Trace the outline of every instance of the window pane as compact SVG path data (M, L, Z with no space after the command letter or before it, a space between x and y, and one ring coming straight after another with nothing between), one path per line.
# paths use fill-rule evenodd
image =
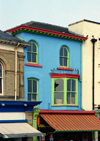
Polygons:
M68 49L64 48L64 56L67 57L67 50Z
M0 77L2 77L2 65L0 63Z
M36 93L37 91L37 81L35 80L33 80L33 92Z
M64 89L64 80L62 79L56 79L54 82L54 91L63 91Z
M33 52L36 52L36 46L33 42L32 47Z
M60 51L60 56L63 56L63 48L61 48Z
M34 53L32 53L32 62L36 62L36 54Z
M64 58L64 66L67 66L67 58Z
M68 80L67 81L67 91L71 91L71 79L70 79Z
M75 91L76 89L76 83L75 82L77 81L73 80L72 81L72 91Z
M32 94L32 101L36 101L36 94Z
M27 46L27 51L31 51L31 46L29 46L28 48Z
M32 80L28 80L28 92L32 92Z
M28 100L31 101L31 94L28 94Z
M70 104L70 93L68 91L67 96L67 104Z
M60 66L63 66L63 59L64 58L60 57Z
M75 104L75 93L72 93L71 96L71 104Z
M64 100L64 93L62 92L55 92L54 95L54 104L63 104Z
M31 53L27 53L28 62L31 62Z

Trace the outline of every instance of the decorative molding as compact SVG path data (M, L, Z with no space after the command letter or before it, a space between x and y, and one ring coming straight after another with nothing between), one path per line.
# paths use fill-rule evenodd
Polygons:
M35 119L36 121L38 114L39 116L40 109L36 109L33 114L33 119Z
M28 26L22 25L17 27L16 27L9 30L6 30L6 32L11 32L12 34L16 34L22 32L28 32L38 34L42 34L43 35L56 37L60 38L64 38L72 40L83 41L88 39L85 37L80 36L71 34L64 33L53 31L42 29Z
M73 71L73 69L64 67L57 67L58 70L68 70Z

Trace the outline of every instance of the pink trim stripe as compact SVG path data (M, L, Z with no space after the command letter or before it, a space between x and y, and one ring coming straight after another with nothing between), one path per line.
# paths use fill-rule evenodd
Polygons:
M57 111L53 110L55 111L51 110L42 110L38 113L40 114L44 114L42 113L48 114L53 113L54 114L58 114L56 113L61 114L59 113L63 114L65 113L66 114L95 114L95 111L58 111L60 110Z
M85 37L80 36L76 35L69 34L63 33L58 32L54 31L47 30L38 28L26 26L24 25L23 25L16 27L5 31L7 32L11 32L24 28L24 29L28 29L37 31L49 33L59 35L71 37L80 39L87 40L87 38Z
M80 75L76 74L68 74L64 73L62 74L58 74L54 73L56 74L50 74L51 78L66 77L75 78L79 78Z
M42 67L44 66L32 63L26 63L24 64L28 66L38 67Z

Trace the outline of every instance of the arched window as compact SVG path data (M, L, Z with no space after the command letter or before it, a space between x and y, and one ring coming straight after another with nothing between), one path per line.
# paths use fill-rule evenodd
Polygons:
M32 41L30 41L31 45L32 46L27 47L27 58L29 63L34 63L38 64L38 48L36 43Z
M3 68L1 62L0 63L0 94L4 93L2 92L3 80Z
M38 80L31 78L29 78L28 81L28 100L31 101L37 101L38 99Z
M69 54L68 49L64 46L62 46L60 50L60 66L63 67L69 67Z

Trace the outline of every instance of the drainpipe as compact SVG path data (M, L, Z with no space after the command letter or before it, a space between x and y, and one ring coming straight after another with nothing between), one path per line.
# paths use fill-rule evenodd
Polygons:
M15 53L15 100L16 102L17 92L17 47L19 46L19 42L15 48L14 47Z
M94 69L95 63L95 42L98 40L94 38L92 40L91 38L92 45L93 43L93 57L92 55L93 61L93 67L92 65L93 69L92 68L93 73L92 84L92 108L94 111L94 75L95 67Z
M83 91L82 82L82 73L83 67L82 69L83 63L83 50L82 52L83 48L83 43L86 41L83 40L81 44L81 75L79 76L81 76L80 80L81 84L81 109L85 111L86 110L82 108L82 89Z

